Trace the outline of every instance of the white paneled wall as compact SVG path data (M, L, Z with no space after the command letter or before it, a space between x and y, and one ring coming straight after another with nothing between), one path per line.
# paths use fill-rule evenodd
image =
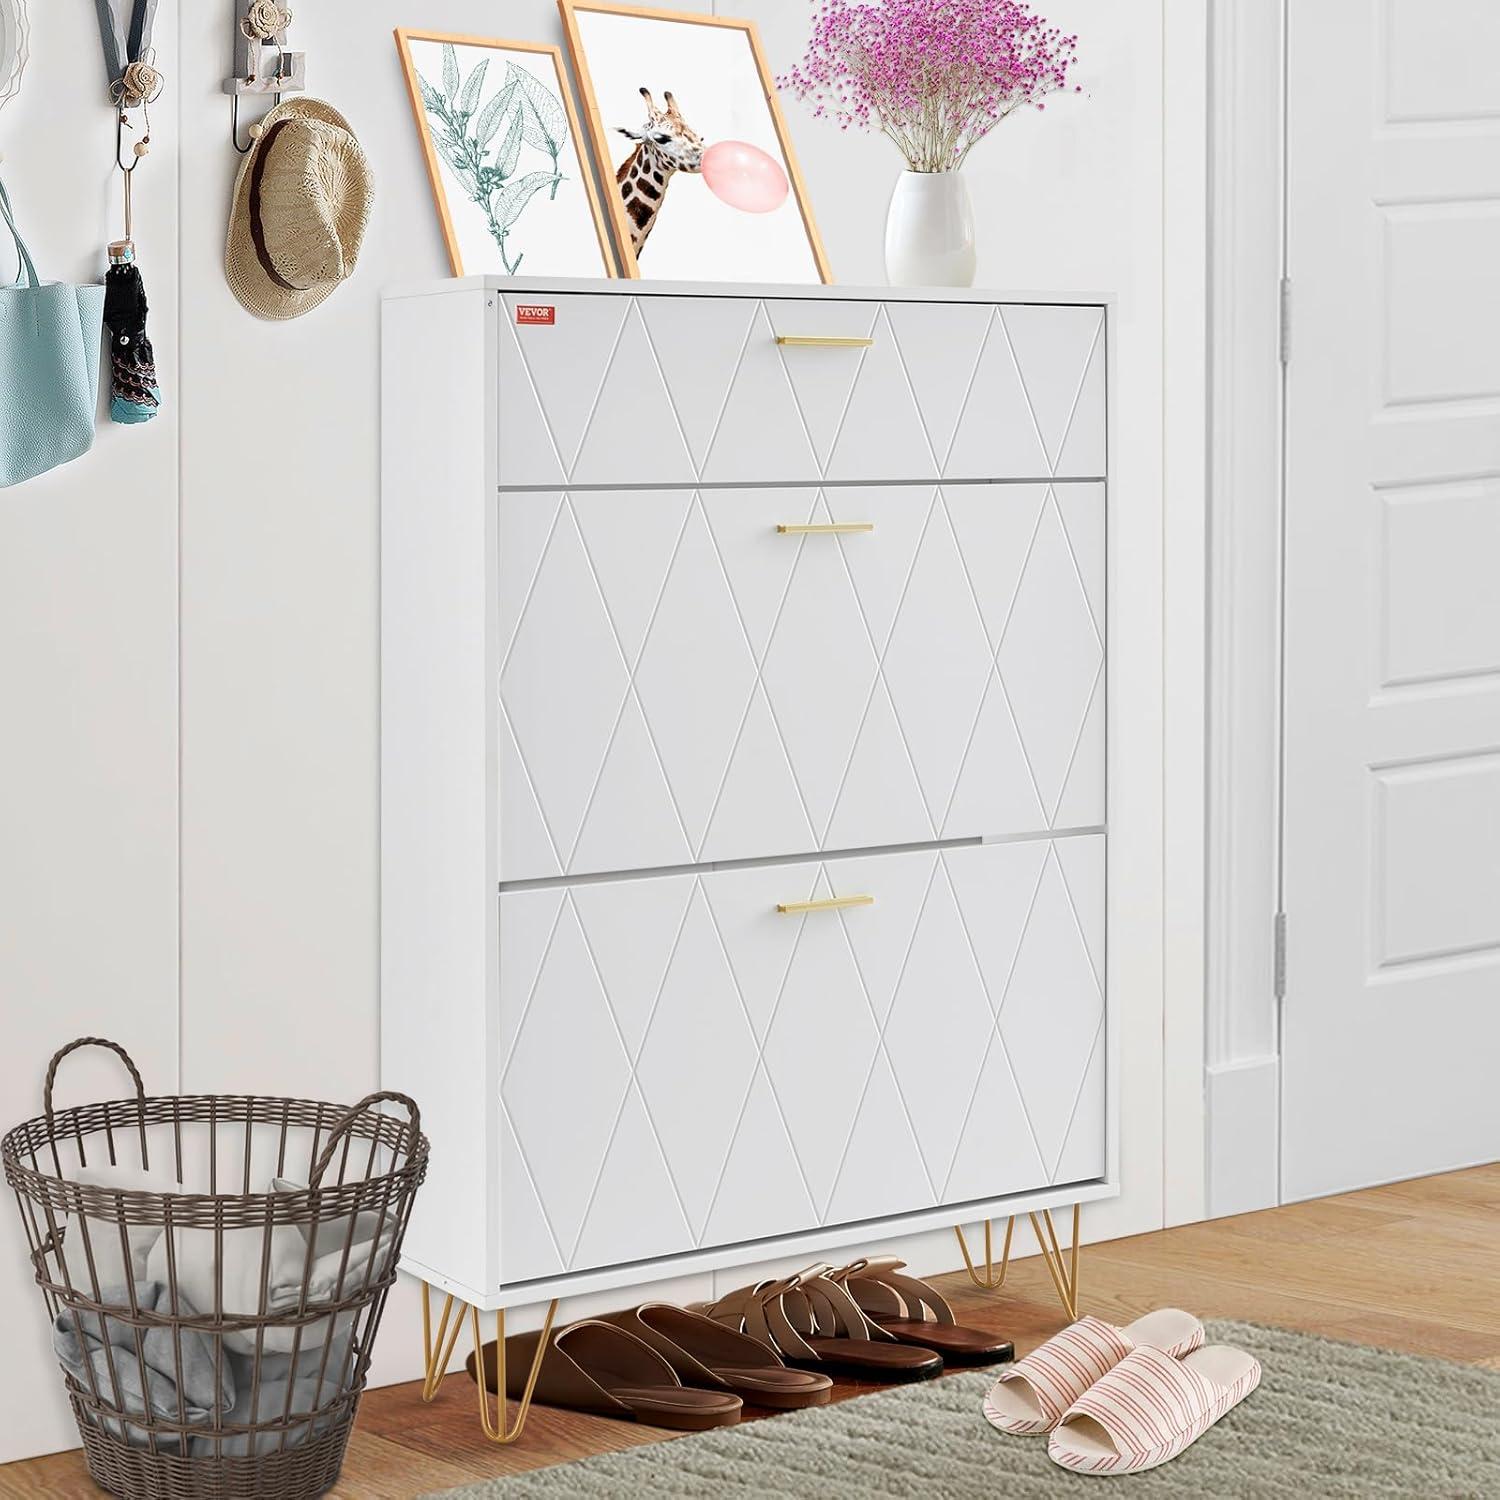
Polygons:
M358 1096L377 1079L377 295L383 284L444 274L446 262L389 28L419 20L460 32L561 40L552 0L450 0L441 12L388 0L305 7L296 22L314 90L348 114L375 166L376 208L356 279L305 320L256 323L233 301L220 272L228 193L237 166L220 81L230 62L229 0L163 1L156 27L169 93L153 115L153 152L142 172L138 230L167 386L168 413L146 432L104 432L96 452L62 473L0 496L0 988L6 1041L0 1073L7 1118L30 1112L47 1052L88 1027L118 1035L138 1052L154 1087L188 1088ZM1080 37L1082 94L1013 118L969 160L983 286L1114 291L1118 297L1116 476L1122 521L1112 539L1116 606L1115 844L1132 869L1111 951L1121 986L1124 1194L1086 1219L1093 1236L1145 1229L1161 1222L1161 836L1162 24L1159 6L1049 0L1047 14ZM22 99L0 116L4 169L49 273L82 276L97 269L117 217L93 7L32 0L33 64ZM899 164L884 139L845 134L788 105L819 227L840 281L879 284L884 208ZM37 1314L9 1221L0 1215L0 1315L25 1343L0 1374L1 1460L71 1442ZM803 0L721 0L720 9L758 19L775 70L798 55L811 10ZM406 1378L417 1368L415 1301L393 1298L375 1378ZM952 1265L956 1249L946 1233L908 1247L929 1270ZM80 1092L109 1085L103 1064L78 1069ZM175 155L183 212L173 225Z
M178 1083L177 524L176 113L166 108L153 113L152 150L136 180L136 234L167 395L166 411L145 428L101 427L91 455L22 486L0 490L0 1130L41 1110L42 1079L50 1055L74 1036L102 1032L125 1043L153 1088L171 1092ZM114 130L93 6L31 3L31 60L21 96L0 113L0 170L43 278L84 282L103 274L106 242L122 232ZM0 1212L0 1316L7 1352L0 1365L0 1460L74 1444L77 1436L54 1374L47 1332L12 1199ZM59 1103L125 1094L130 1084L110 1058L97 1053L70 1059L58 1083ZM164 0L158 22L161 67L176 75L175 4ZM12 276L9 236L0 232L0 280Z

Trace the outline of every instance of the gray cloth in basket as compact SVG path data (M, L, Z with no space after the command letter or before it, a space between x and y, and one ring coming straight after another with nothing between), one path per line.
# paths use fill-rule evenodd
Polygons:
M96 1391L104 1402L126 1415L150 1413L158 1418L195 1424L210 1423L215 1412L228 1412L236 1402L235 1376L229 1361L221 1359L216 1370L213 1338L198 1330L157 1327L141 1332L139 1354L136 1339L139 1330L120 1317L64 1310L53 1323L53 1345L63 1369L87 1391ZM139 1309L168 1316L195 1317L195 1310L179 1298L175 1312L168 1289L159 1282L139 1282L134 1289ZM109 1306L126 1309L131 1301L127 1287L102 1287L100 1301ZM126 1422L123 1435L132 1443L145 1447L148 1437L142 1428ZM176 1445L173 1435L158 1436L162 1446ZM120 1436L121 1424L105 1423L107 1429ZM142 1363L145 1367L145 1390L142 1381Z
M323 1342L329 1331L327 1319L304 1323L299 1338L295 1321L278 1327L275 1316L355 1295L389 1270L396 1227L392 1216L366 1212L316 1223L296 1222L241 1228L176 1227L160 1236L147 1258L147 1274L161 1280L174 1273L178 1290L201 1306L220 1309L226 1316L269 1316L273 1320L260 1332L242 1329L223 1334L225 1350L253 1356L258 1336L263 1353L291 1354L294 1343L300 1352ZM271 1187L277 1193L307 1193L306 1186L276 1178Z
M289 1355L263 1354L256 1386L254 1357L231 1353L230 1358L240 1396L224 1419L225 1426L275 1423L326 1408L354 1377L346 1367L352 1332L353 1313L341 1316L338 1329L328 1340L328 1359L325 1367L322 1346L302 1350L294 1364ZM265 1432L233 1434L217 1440L208 1435L194 1437L188 1450L191 1457L262 1455L279 1451L283 1442L281 1428ZM331 1413L313 1419L292 1423L286 1428L285 1448L289 1450L328 1430L334 1419Z

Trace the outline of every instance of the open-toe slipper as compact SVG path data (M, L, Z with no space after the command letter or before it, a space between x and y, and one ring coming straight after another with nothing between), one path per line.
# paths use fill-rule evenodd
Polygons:
M552 1333L542 1358L533 1397L540 1403L691 1432L738 1422L743 1404L740 1397L727 1391L685 1387L669 1363L651 1347L620 1327L597 1320L583 1320ZM522 1397L541 1335L537 1331L506 1339L506 1394L515 1399ZM494 1392L497 1385L497 1345L492 1341L483 1348L483 1371L486 1388ZM466 1361L470 1376L478 1378L474 1354Z
M788 1368L771 1346L691 1310L659 1301L605 1316L605 1320L621 1327L660 1353L686 1385L731 1391L749 1404L776 1409L793 1409L828 1403L833 1383L827 1374Z
M1048 1441L1049 1456L1062 1467L1088 1474L1129 1474L1151 1469L1172 1460L1257 1387L1262 1376L1259 1361L1245 1351L1226 1345L1211 1345L1175 1359L1152 1347L1139 1347L1124 1358L1071 1406Z
M987 1332L958 1325L949 1303L933 1286L917 1278L902 1274L905 1263L893 1257L858 1261L829 1275L844 1286L870 1323L899 1342L938 1351L947 1364L995 1364L1013 1358L1013 1343Z
M693 1308L772 1347L788 1365L861 1378L893 1382L919 1380L942 1373L942 1357L932 1349L901 1344L868 1323L844 1287L824 1275L819 1267L806 1272L730 1292L714 1303Z
M983 1409L988 1421L1003 1431L1023 1435L1050 1432L1062 1419L1064 1414L1091 1386L1137 1347L1154 1347L1170 1357L1181 1357L1204 1343L1204 1331L1200 1319L1177 1309L1157 1309L1120 1328L1088 1315L1051 1338L1004 1372L986 1397Z

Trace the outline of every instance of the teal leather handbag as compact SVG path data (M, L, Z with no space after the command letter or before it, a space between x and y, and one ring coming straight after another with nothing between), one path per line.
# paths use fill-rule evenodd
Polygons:
M74 286L40 281L31 257L17 229L9 196L0 182L0 213L15 242L20 264L14 284L0 286L0 488L17 484L86 453L93 442L102 350L103 285Z

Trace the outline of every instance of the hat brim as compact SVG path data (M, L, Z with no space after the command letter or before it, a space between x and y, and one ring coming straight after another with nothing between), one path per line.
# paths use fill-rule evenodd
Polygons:
M240 304L255 315L266 320L285 320L298 317L316 308L342 284L339 280L321 283L306 289L289 290L273 280L261 263L253 242L249 205L251 174L271 126L281 120L294 117L320 120L352 134L346 118L323 100L303 96L284 100L264 116L249 152L244 156L233 189L225 253L225 275Z

